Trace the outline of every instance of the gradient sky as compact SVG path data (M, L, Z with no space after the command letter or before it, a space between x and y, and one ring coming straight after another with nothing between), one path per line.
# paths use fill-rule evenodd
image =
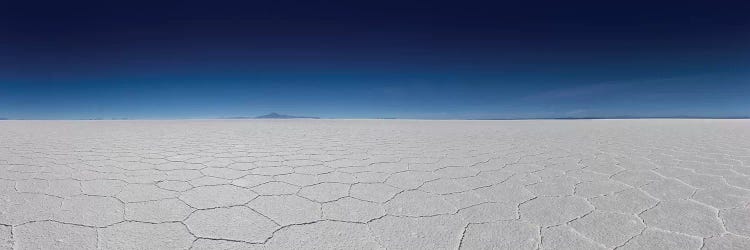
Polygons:
M554 1L294 1L154 1L149 3L102 1L15 1L4 3L0 12L0 117L24 119L157 118L207 118L260 115L269 112L337 118L374 118L383 117L448 119L607 116L750 116L750 1L596 1L586 2Z

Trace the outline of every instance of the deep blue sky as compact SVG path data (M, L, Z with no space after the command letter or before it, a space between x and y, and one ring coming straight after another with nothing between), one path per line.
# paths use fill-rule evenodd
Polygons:
M750 116L750 1L600 1L582 2L560 1L290 1L268 1L160 1L152 3L102 1L88 2L62 1L19 1L4 3L0 12L0 117L25 119L154 118L209 118L235 116L254 116L270 112L340 118L392 117L411 118L505 118L632 115L637 116Z

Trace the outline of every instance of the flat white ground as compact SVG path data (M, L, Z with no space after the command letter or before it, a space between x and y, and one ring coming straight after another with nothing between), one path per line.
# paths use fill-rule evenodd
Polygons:
M567 121L413 121L389 120L195 120L185 121L0 121L0 249L182 249L308 248L327 249L613 249L750 249L750 120L589 120Z

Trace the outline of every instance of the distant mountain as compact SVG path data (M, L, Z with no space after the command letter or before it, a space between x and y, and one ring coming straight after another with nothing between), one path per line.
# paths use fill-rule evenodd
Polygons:
M573 117L543 117L521 118L497 118L475 119L473 120L586 120L609 119L750 119L750 116L634 116L626 115L624 116L595 116Z
M255 119L321 119L318 117L298 116L294 116L290 115L280 114L273 112L268 114L255 117Z
M613 116L591 117L557 117L551 119L567 120L590 119L746 119L750 118L750 117L746 116L690 116L686 115L668 116L634 116L626 115L624 116Z
M1 117L0 116L0 120L9 120L9 118Z

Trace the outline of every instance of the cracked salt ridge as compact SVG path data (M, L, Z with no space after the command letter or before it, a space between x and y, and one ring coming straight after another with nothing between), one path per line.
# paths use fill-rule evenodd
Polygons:
M568 249L749 249L750 240L750 206L750 120L714 120L709 123L699 120L541 121L280 121L225 121L126 121L105 123L81 121L0 121L0 242L0 249L52 248L103 249L158 248L180 249L251 248L395 248L434 249L459 248Z

